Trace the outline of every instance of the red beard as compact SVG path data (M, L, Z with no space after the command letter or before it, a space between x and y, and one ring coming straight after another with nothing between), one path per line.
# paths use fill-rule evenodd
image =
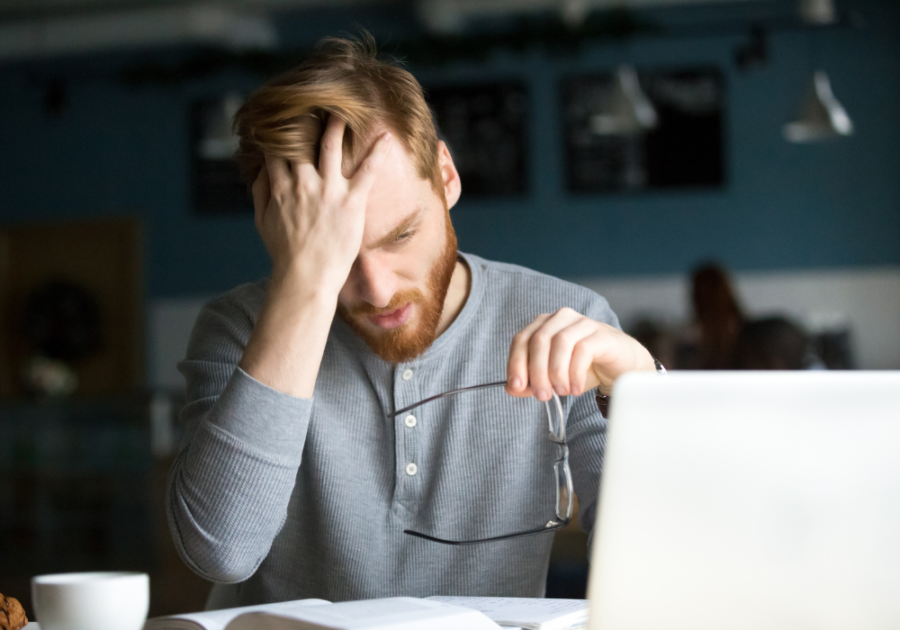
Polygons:
M349 308L339 303L337 309L337 314L367 345L377 355L386 361L396 363L408 361L419 355L432 345L436 337L436 332L443 310L445 300L457 259L457 240L447 212L446 224L447 236L444 250L432 267L427 280L427 295L417 288L398 291L385 308L378 308L366 303ZM418 316L396 328L377 332L364 323L370 315L380 315L392 312L410 303L416 304Z

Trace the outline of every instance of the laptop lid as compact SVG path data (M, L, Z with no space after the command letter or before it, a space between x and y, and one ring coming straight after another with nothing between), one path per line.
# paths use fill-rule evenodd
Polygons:
M616 385L610 409L610 424L594 541L588 593L591 604L589 630L827 630L900 628L900 372L816 372L762 372L674 373L665 378L650 374L626 375Z

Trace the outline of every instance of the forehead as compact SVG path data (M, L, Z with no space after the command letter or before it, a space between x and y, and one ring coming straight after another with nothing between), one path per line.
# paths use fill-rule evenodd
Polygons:
M429 181L420 177L411 157L400 142L391 137L391 150L377 171L375 182L369 194L366 209L365 240L376 239L393 229L406 217L417 208L428 207L440 202Z

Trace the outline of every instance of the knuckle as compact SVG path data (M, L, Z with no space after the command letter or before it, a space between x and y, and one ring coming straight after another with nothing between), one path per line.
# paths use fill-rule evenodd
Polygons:
M563 365L557 365L559 366L552 367L550 371L551 373L551 378L556 382L564 382L568 380L568 371Z
M345 197L344 192L338 185L326 183L325 185L321 187L321 195L324 200L330 202L339 202Z
M577 342L577 335L574 331L566 330L562 330L557 335L557 341L565 345L570 346L574 346Z
M590 344L588 340L584 339L576 342L573 348L573 356L577 358L584 358L588 356L590 352Z
M280 198L284 196L290 189L290 183L280 178L272 183L271 188L271 192L272 196Z
M347 191L344 201L347 206L357 206L365 201L366 198L364 194L354 189L352 189Z
M297 188L296 192L300 195L308 197L314 195L317 187L314 181L310 178L299 178L297 184Z

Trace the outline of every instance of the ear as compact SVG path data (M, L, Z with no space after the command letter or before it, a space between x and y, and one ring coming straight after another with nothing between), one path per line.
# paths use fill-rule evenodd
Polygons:
M450 153L444 141L439 141L438 146L438 153L439 165L448 209L453 207L457 202L461 194L461 180Z

